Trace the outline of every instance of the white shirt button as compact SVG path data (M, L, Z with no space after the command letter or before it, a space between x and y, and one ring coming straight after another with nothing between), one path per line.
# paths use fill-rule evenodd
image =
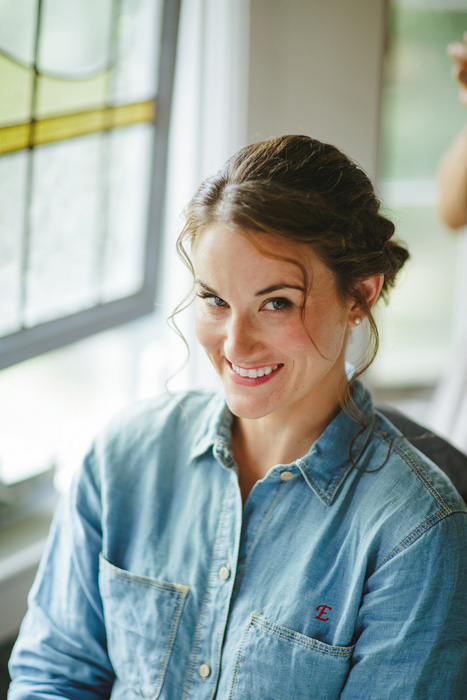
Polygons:
M292 479L293 477L293 473L289 471L283 471L280 476L283 481L288 481Z
M211 669L208 663L204 663L200 665L199 669L199 673L202 678L207 678L211 673Z
M230 568L228 564L225 564L227 565L221 567L219 570L218 574L221 580L226 581L230 576Z

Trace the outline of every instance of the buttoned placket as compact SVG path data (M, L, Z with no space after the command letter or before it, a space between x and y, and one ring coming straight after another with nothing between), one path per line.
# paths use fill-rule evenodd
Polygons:
M237 589L241 582L241 578L246 561L254 545L260 536L262 528L265 524L271 511L280 495L281 489L293 478L294 473L281 466L277 466L262 480L256 483L251 491L243 509L243 523L237 567L237 577L234 590L234 598Z
M218 525L211 566L197 629L195 634L189 669L182 700L192 698L209 700L215 697L220 668L222 645L226 628L235 578L239 551L242 521L242 502L236 474L232 468L233 458L226 446L218 446L214 451L215 456L228 471L229 484L219 514Z
M189 669L182 699L187 700L191 698L213 700L216 696L221 666L221 654L230 612L242 577L243 568L252 544L260 533L262 527L281 490L294 476L294 472L282 466L270 471L263 483L257 483L243 507L235 462L228 441L224 438L215 443L213 450L214 457L228 473L229 483L219 516L217 534L213 550L214 554L200 616L194 640Z
M268 473L266 477L255 484L246 501L242 513L242 529L234 585L231 600L230 614L225 636L223 650L223 659L230 660L237 658L240 643L239 632L243 633L248 623L248 618L244 617L245 609L240 613L241 617L239 622L237 611L236 601L245 582L247 592L252 580L244 582L244 576L247 569L250 556L255 556L255 546L261 547L263 528L267 528L270 524L270 518L274 519L275 508L291 486L291 482L298 474L298 468L294 465L286 469L283 465L279 465ZM229 672L224 676L221 671L215 698L222 699L228 697L231 689L232 677ZM284 479L281 474L286 474Z

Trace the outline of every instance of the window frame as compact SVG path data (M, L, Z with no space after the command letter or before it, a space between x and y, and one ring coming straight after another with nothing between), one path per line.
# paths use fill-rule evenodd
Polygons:
M181 0L163 0L162 24L158 82L155 116L152 123L155 127L149 204L148 225L146 236L143 284L138 292L116 300L98 303L90 308L13 332L0 338L0 369L2 369L85 338L89 336L135 319L153 312L157 293L158 272L162 238L161 234L164 220L169 127L175 68L176 50Z

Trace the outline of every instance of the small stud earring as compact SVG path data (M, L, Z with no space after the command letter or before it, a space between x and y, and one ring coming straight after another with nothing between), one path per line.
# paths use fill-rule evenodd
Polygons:
M354 320L354 324L357 326L361 324L361 318L357 316Z

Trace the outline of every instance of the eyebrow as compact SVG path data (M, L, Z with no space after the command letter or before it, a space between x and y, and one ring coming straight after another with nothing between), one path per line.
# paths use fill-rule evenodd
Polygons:
M260 296L264 295L283 289L295 289L303 292L304 290L303 286L284 283L280 283L273 285L257 292L255 296Z
M295 289L304 292L304 288L302 286L285 283L280 282L280 283L272 285L255 293L255 296L262 296L279 290L286 289ZM207 291L215 296L218 296L218 293L200 280L195 278L194 283L202 286Z

